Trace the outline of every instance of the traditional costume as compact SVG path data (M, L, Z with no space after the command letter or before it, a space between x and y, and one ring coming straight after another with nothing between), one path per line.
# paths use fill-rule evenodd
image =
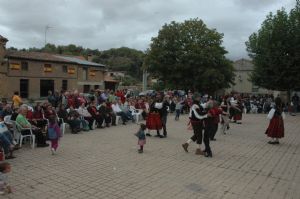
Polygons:
M267 136L273 138L280 138L284 137L284 128L283 115L284 113L278 108L276 107L271 109L267 117L270 121L269 125L266 131Z
M160 116L158 109L159 105L160 106L162 107L162 103L161 105L154 101L150 106L150 111L147 117L146 124L148 130L157 130L157 135L159 135L159 130L162 129L162 124ZM149 132L145 135L150 136L151 136Z

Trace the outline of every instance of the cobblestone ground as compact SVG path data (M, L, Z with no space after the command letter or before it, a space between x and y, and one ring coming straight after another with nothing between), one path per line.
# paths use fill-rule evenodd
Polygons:
M161 139L153 137L147 139L144 154L137 154L137 141L134 134L139 127L134 124L122 125L105 129L100 129L76 135L66 134L61 141L61 147L57 155L52 156L48 148L42 148L30 149L25 146L15 154L17 158L10 161L14 168L8 177L16 192L2 198L23 199L70 198L74 199L125 198L154 198L163 199L172 198L187 199L200 198L211 199L226 198L230 199L269 198L300 198L300 129L300 116L287 116L285 123L286 129L286 137L282 139L281 144L276 146L267 144L267 139L264 133L267 125L266 115L244 115L243 124L232 124L229 133L225 135L218 133L216 137L218 141L212 142L213 158L208 158L194 155L196 144L191 144L189 153L185 153L181 146L192 134L186 130L187 114L178 121L174 121L174 115L169 115L168 130L169 135L167 139Z

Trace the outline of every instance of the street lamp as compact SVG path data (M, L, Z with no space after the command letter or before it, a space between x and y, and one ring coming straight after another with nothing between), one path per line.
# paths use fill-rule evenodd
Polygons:
M45 47L47 43L47 33L48 29L53 28L48 25L46 25L45 30Z

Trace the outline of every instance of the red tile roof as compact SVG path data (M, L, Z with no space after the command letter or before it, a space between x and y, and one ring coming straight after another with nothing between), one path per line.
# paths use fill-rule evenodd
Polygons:
M32 60L43 61L56 62L71 63L75 63L62 58L60 58L56 56L54 56L54 54L38 52L34 52L20 51L6 51L6 57L11 58L25 59Z

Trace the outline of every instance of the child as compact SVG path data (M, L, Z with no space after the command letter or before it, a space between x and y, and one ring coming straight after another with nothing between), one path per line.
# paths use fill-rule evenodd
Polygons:
M175 110L176 114L175 119L176 121L179 120L179 115L180 117L181 110L183 106L182 102L178 99L176 99L175 102L176 103Z
M137 151L140 153L143 153L143 147L145 143L146 145L146 139L145 132L144 132L146 129L146 125L144 124L140 124L140 128L138 132L135 134L138 138L138 144L140 147L141 148Z
M12 193L12 190L7 181L8 180L7 177L6 173L9 173L11 171L11 167L9 163L5 162L1 163L0 164L0 195L3 195L7 193Z
M51 141L51 149L52 155L54 155L58 147L58 141L61 136L61 132L58 124L56 120L55 116L50 116L49 120L48 133L49 140Z

